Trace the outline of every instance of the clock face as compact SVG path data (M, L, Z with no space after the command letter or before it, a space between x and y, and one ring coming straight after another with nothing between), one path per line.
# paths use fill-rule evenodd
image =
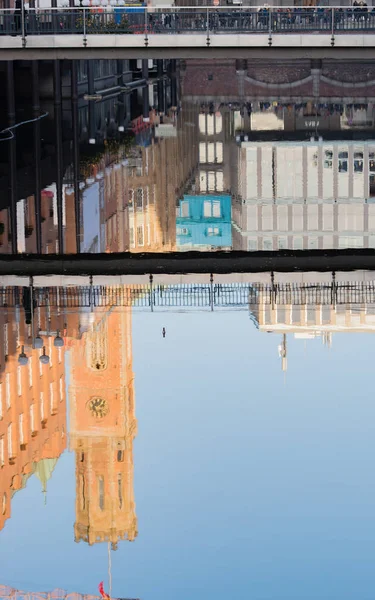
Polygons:
M102 398L98 397L93 397L88 403L88 408L94 418L100 419L104 417L108 414L109 410L108 402Z

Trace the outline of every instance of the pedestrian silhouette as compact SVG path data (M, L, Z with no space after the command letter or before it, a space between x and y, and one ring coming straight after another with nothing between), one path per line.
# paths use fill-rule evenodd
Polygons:
M166 331L165 327L163 327L162 332L163 338L167 337L166 336Z

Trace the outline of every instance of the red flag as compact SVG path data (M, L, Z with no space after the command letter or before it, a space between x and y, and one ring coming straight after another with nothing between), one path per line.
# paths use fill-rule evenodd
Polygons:
M106 600L110 600L110 596L106 593L105 594L104 588L103 581L99 583L98 589L100 594L102 598Z

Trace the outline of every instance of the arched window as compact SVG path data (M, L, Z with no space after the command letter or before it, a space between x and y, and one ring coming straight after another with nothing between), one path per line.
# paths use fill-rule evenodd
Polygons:
M99 323L93 331L89 333L87 345L87 363L90 368L95 371L99 371L107 369L108 363L108 355L107 332L106 323Z
M105 501L104 500L104 480L103 476L99 476L98 479L98 490L99 502L99 506L100 510L104 510Z
M119 507L121 510L123 506L122 487L122 473L119 473L118 476L118 493Z

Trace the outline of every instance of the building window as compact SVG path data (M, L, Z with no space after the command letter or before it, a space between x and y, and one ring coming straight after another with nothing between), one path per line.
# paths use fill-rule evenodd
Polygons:
M136 192L136 204L137 210L143 210L143 196L144 198L143 188L138 188Z
M285 205L279 205L277 208L277 229L280 231L288 231L288 207Z
M84 475L80 474L79 478L80 498L80 502L81 510L85 510L85 484Z
M209 201L209 200L204 202L203 212L205 217L209 218L210 217L220 218L221 216L221 205L220 200Z
M298 236L294 236L293 239L293 249L300 250L304 249L303 248L303 237Z
M4 337L4 347L5 355L8 355L9 348L8 345L8 323L5 323L3 327Z
M30 358L29 363L29 387L32 387L33 385L33 379L32 362L32 358Z
M34 432L35 430L35 421L34 408L34 404L31 404L30 407L30 426L31 432Z
M0 439L0 467L3 467L5 463L5 454L4 443L4 439L3 435Z
M143 225L139 225L141 226L137 226L137 242L138 246L144 246L144 229Z
M269 251L273 250L273 242L272 238L263 238L263 250Z
M45 417L44 408L44 393L42 392L40 392L40 413L41 421L43 421Z
M7 433L8 451L8 458L12 458L13 456L13 449L12 430L12 426L11 422L8 426Z
M220 235L220 231L218 227L208 227L206 232L207 236L218 236Z
M63 401L64 395L63 376L61 376L59 380L59 388L60 398L60 402Z
M6 373L5 380L5 396L6 408L7 410L10 408L11 404L11 398L10 379L10 374L8 373Z
M278 239L278 248L282 250L288 248L288 242L287 237L283 236L279 236Z
M135 246L134 233L134 228L132 227L130 227L129 234L129 242L131 247L133 247Z
M122 488L122 475L120 472L118 475L118 490L119 508L121 509L123 505Z
M318 205L308 205L307 209L308 217L308 227L309 231L317 231L319 226L318 213Z
M212 205L210 201L204 201L203 212L204 217L209 218L212 216Z
M104 499L104 480L103 476L99 476L98 479L98 492L99 507L103 512L105 504Z
M118 450L117 453L117 461L119 462L123 462L124 458L124 451L122 450Z
M19 440L21 445L25 443L24 438L24 416L22 412L19 416Z
M7 506L7 497L6 493L3 494L2 503L2 514L5 515Z
M190 235L189 229L185 227L177 227L177 235L183 236L187 236Z
M62 349L60 346L58 349L58 362L61 363L62 361Z
M262 210L262 227L263 231L271 231L274 229L273 224L273 206L267 205L263 205Z
M22 394L22 377L21 366L18 366L17 369L17 390L18 396L21 396Z
M183 201L181 202L180 211L180 216L183 217L188 218L189 216L189 202L187 201Z
M130 189L128 193L129 195L129 199L128 203L129 207L129 211L133 211L134 209L134 190L132 189Z
M49 386L50 400L50 414L52 415L56 414L56 410L54 392L54 386L53 382L50 382Z
M249 238L248 241L248 250L250 251L254 251L258 249L258 245L257 238Z

